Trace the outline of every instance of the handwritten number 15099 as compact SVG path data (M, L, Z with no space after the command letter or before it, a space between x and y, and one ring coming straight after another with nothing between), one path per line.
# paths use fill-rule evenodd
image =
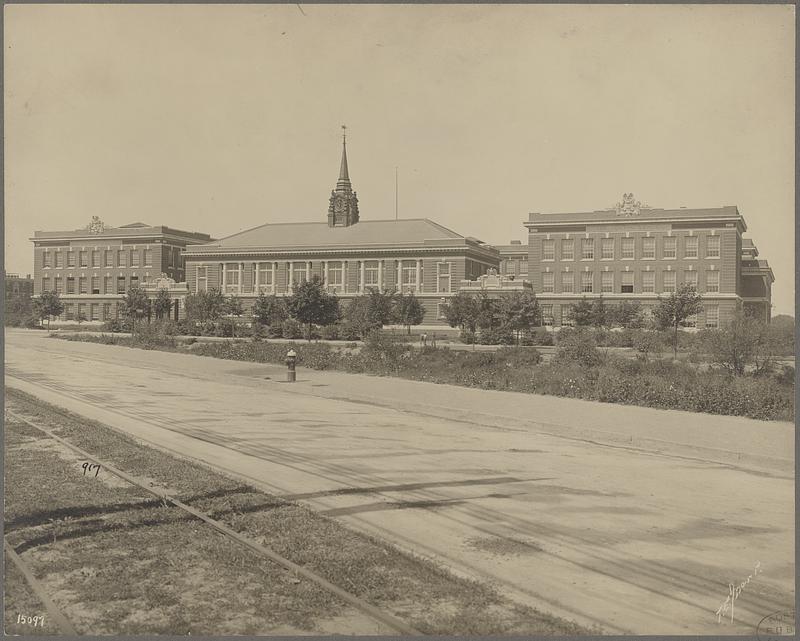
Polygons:
M82 466L84 472L84 476L86 476L87 472L91 473L91 471L95 470L95 478L99 474L100 464L92 464L88 462L84 462Z

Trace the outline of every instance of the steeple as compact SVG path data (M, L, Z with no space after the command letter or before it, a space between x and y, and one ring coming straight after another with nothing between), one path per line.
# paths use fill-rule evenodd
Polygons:
M335 191L331 191L328 213L328 223L330 227L343 226L349 226L358 222L359 216L357 195L352 189L349 176L346 148L346 126L342 125L343 135L343 145L339 176Z

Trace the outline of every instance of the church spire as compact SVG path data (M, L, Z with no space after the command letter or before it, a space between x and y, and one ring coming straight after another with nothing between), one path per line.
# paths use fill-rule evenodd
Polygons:
M330 227L347 226L358 223L359 217L357 193L353 191L349 176L346 148L346 126L342 125L343 135L340 170L335 190L331 192L328 213L328 223Z

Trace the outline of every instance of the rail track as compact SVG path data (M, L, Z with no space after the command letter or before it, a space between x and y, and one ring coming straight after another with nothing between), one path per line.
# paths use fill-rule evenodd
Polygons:
M396 617L381 610L308 569L291 561L265 546L239 533L205 513L186 504L168 493L160 491L142 483L125 472L116 468L97 456L80 448L49 430L15 411L7 409L7 414L16 420L28 425L80 455L84 458L102 466L104 470L132 485L155 496L165 504L173 506L202 521L231 540L282 567L308 579L326 591L351 605L364 614L395 632L407 636L420 636L422 633ZM74 635L75 631L71 624L46 595L26 563L13 549L8 542L4 541L6 553L23 573L34 591L43 602L47 610L64 634ZM61 415L70 416L66 411Z

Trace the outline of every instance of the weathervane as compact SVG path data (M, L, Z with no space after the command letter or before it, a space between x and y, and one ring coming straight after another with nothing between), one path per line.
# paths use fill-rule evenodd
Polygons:
M342 125L341 127L343 131L343 144L346 144L346 129L347 129L346 125Z

